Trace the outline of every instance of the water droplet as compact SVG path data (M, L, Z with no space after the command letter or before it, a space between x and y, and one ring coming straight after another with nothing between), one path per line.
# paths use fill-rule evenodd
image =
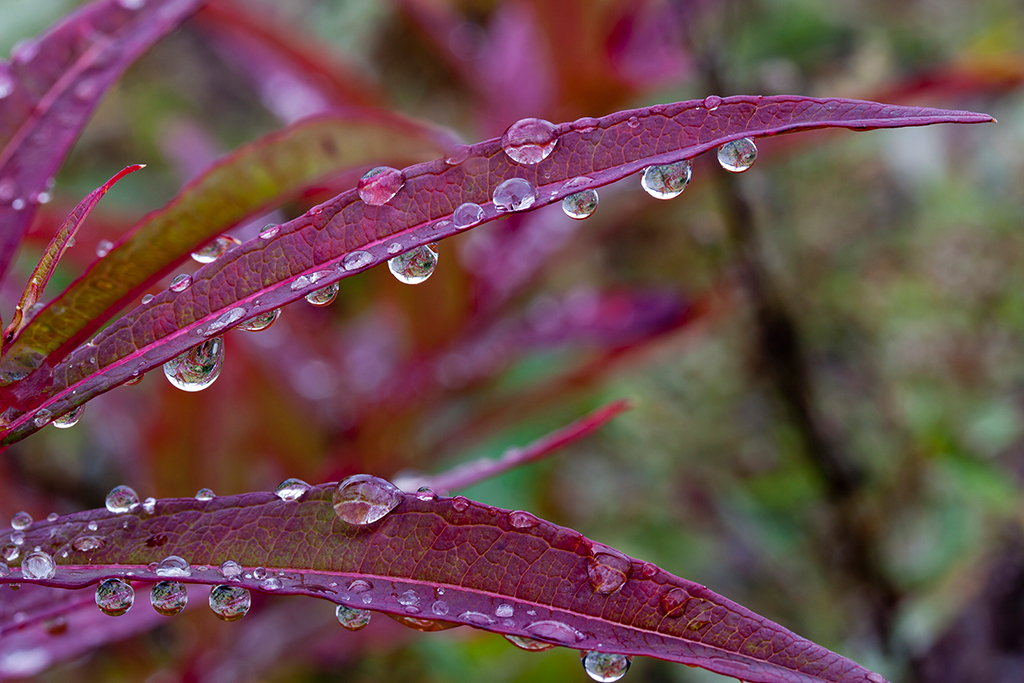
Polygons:
M465 229L477 224L484 219L484 211L482 207L475 203L471 202L467 202L460 205L453 214L453 221L455 229Z
M591 555L587 557L587 568L589 580L592 588L595 592L605 595L609 595L619 590L631 575L633 570L632 563L627 557L616 552L612 552L610 548L606 550L596 551Z
M404 626L420 632L437 632L457 627L461 625L453 622L427 619L403 615L398 615L388 614L388 616Z
M514 614L514 609L510 604L504 603L498 606L495 610L495 615L500 618L511 618Z
M208 488L200 488L195 495L195 499L199 501L207 501L212 500L215 496L214 492Z
M525 629L529 633L539 638L554 641L557 643L567 645L575 644L584 638L583 634L567 624L558 621L550 620L545 620L529 624Z
M191 275L183 273L175 276L172 280L169 286L169 290L175 292L181 292L187 289L191 284Z
M56 418L51 422L52 426L61 429L70 428L78 423L84 411L84 404L77 407L65 414Z
M658 571L658 567L652 563L646 562L642 565L640 573L642 579L651 579L656 575Z
M254 578L258 580L261 580L267 577L267 571L264 567L260 566L255 568L252 573Z
M249 610L251 603L251 596L248 590L237 586L230 586L221 584L214 587L211 591L209 598L209 604L212 611L221 619L228 622L235 621L243 617Z
M639 126L639 120L637 116L631 116L628 120L627 124L629 128L634 129Z
M363 267L373 262L373 256L369 252L358 250L346 255L343 260L343 269L347 271L355 270Z
M523 636L507 634L504 637L515 646L527 651L542 651L554 648L555 644L547 643Z
M333 495L333 506L339 518L349 524L358 525L371 524L383 518L401 502L402 495L399 489L386 480L370 475L361 474L350 477L338 485Z
M245 308L241 307L235 307L222 314L215 320L199 332L205 336L211 336L233 325L243 317L245 316L246 312Z
M598 119L590 117L582 117L573 122L572 127L573 130L580 133L586 133L591 132L596 129L599 123Z
M20 551L18 547L12 544L6 544L0 551L0 556L2 556L5 561L10 562L16 560L20 553Z
M300 479L294 478L290 478L281 482L275 489L275 493L281 500L288 501L294 501L298 500L311 488L309 484Z
M527 512L521 511L513 511L508 514L509 523L513 528L520 529L530 528L539 525L539 520L535 516Z
M348 587L349 591L355 594L361 594L366 592L372 590L372 585L370 582L360 579L356 579L351 582Z
M421 245L410 251L388 260L388 267L392 274L401 282L412 285L423 282L431 276L435 269L439 254L425 245Z
M463 512L468 509L469 505L469 500L463 496L455 496L452 500L452 505L454 509L458 512Z
M239 580L244 570L238 562L229 559L223 562L219 567L219 573L225 578L231 580Z
M512 160L522 164L537 164L550 156L556 146L558 139L556 126L546 120L533 118L524 118L508 128L502 137L502 147L505 152Z
M266 240L271 239L277 235L280 229L280 225L270 224L266 224L262 230L259 234L259 238Z
M496 621L491 617L489 615L473 611L468 611L460 614L458 618L466 621L472 624L482 626L487 626L492 624Z
M753 165L757 155L757 148L752 138L744 138L739 140L732 141L722 145L718 148L717 157L720 164L725 170L735 173L741 173L747 170Z
M109 253L113 247L113 243L111 241L103 239L98 242L96 248L96 253L97 257L102 258L109 254Z
M152 497L147 497L143 503L143 507L144 511L148 514L154 514L155 510L156 499Z
M336 616L339 623L348 630L353 631L357 631L362 629L367 626L371 618L371 612L368 610L364 610L352 608L340 604L336 606Z
M24 544L25 536L24 532L15 530L10 535L10 539L16 546L20 546Z
M372 169L364 174L357 183L357 192L364 203L374 206L380 206L385 204L393 198L404 185L405 179L403 172L387 166L381 166Z
M689 594L682 588L674 587L665 592L660 599L660 607L667 617L672 618L681 617L690 598Z
M134 601L134 591L131 585L118 578L108 578L98 584L95 593L95 601L100 610L108 616L120 616L125 614L131 607Z
M188 562L184 558L174 555L169 555L159 562L154 572L157 576L166 577L187 577L191 576L191 568Z
M519 211L527 209L533 205L537 198L536 190L530 182L521 178L510 178L497 186L494 191L492 197L493 204L498 211Z
M21 566L22 577L25 579L43 580L53 578L56 573L56 565L52 557L47 553L41 550L34 550L24 557Z
M267 329L277 320L281 313L282 308L277 308L258 315L238 325L236 329L247 331L261 331Z
M107 495L105 501L105 506L109 512L118 514L127 512L135 508L139 504L139 500L135 491L131 488L125 485L120 485L113 488Z
M420 599L417 593L411 589L402 593L398 598L398 603L407 608L416 608L415 611L419 611L418 607L420 603Z
M689 159L671 164L647 167L642 173L641 182L643 188L650 196L663 200L672 199L684 191L691 177L691 165Z
M437 496L436 492L432 491L434 490L428 486L423 486L418 488L416 495L419 500L426 501L431 501L436 500Z
M164 616L173 616L181 612L187 604L188 596L186 587L178 582L164 580L154 584L150 592L150 601L155 611Z
M148 304L154 299L154 295L150 294L145 294L141 299L141 303L144 305Z
M626 655L590 651L592 652L581 653L581 659L586 672L592 679L601 683L612 683L622 678L629 668L631 661Z
M132 378L124 382L124 386L132 386L137 384L141 382L144 376L143 374L139 374L137 370L133 374Z
M98 529L98 523L94 520L90 520L87 525L87 528L91 531L97 531Z
M278 590L282 587L282 583L279 579L272 577L267 578L260 583L260 589L267 591L274 591Z
M340 288L339 283L336 282L318 290L311 292L305 296L306 301L311 304L319 307L326 306L333 302L337 296Z
M13 529L21 531L29 528L33 521L33 519L30 514L24 511L20 511L13 516L11 522L11 526Z
M203 390L212 384L219 376L223 363L224 356L223 341L221 337L214 337L186 351L163 365L164 372L169 381L176 387L182 390L192 392Z
M50 423L52 419L52 412L49 410L44 408L37 411L33 419L33 424L37 427L43 427Z
M72 540L71 545L74 550L81 552L87 552L101 548L106 544L102 537L88 535L90 536L79 536Z
M439 616L443 616L447 615L449 611L449 607L447 603L439 600L434 602L431 607L431 611L435 614Z
M581 220L586 218L593 214L597 207L598 203L598 195L595 189L588 189L565 197L562 202L562 208L565 214L574 219Z
M710 111L714 111L721 105L723 100L720 96L714 95L710 95L703 99L703 106Z
M457 144L447 153L444 160L449 165L457 165L463 163L468 158L470 151L470 146L462 144Z
M47 515L46 520L51 523L55 521L59 518L59 516L56 512L52 512Z
M232 248L242 243L235 238L222 234L190 255L196 261L202 264L210 263L214 261Z

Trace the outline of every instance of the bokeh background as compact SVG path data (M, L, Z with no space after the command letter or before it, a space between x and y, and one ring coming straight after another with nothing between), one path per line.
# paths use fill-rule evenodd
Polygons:
M224 152L307 115L342 106L378 106L446 126L471 142L493 137L524 115L560 121L712 94L799 94L856 98L989 112L999 125L803 134L759 141L760 156L750 172L731 177L708 155L697 159L688 191L669 203L651 199L633 178L604 189L595 216L575 223L554 206L483 227L441 244L438 269L429 281L410 288L381 268L342 281L339 299L324 309L296 302L265 333L228 333L224 374L201 394L180 393L157 372L93 400L74 429L40 431L0 457L0 517L98 508L110 487L125 482L147 497L191 496L202 486L224 495L272 488L286 476L326 482L361 470L390 478L401 471L440 472L457 463L523 445L608 401L628 396L636 406L595 435L542 461L461 492L496 506L525 509L702 584L901 683L1016 683L1024 679L1024 350L1024 195L1024 7L1010 0L902 0L826 3L809 0L466 0L218 1L143 57L105 98L75 149L0 295L5 316L54 228L81 197L128 163L150 165L122 181L94 211L54 279L64 287L94 259L97 242L116 238ZM497 636L467 629L424 635L378 617L358 635L340 629L327 601L258 596L253 611L239 623L222 624L202 605L154 630L58 664L40 680L176 681L587 681L575 651L521 652ZM0 54L76 6L68 0L0 0ZM638 658L626 680L689 683L728 680L696 669ZM243 238L329 198L345 186L318 188L231 233Z

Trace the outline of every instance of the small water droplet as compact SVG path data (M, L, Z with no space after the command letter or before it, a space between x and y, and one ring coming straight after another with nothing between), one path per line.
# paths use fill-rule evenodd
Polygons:
M393 242L388 245L387 249L387 253L390 255L396 254L402 250L402 246L399 242Z
M52 512L47 515L46 520L51 523L55 521L59 518L59 516L56 512Z
M691 164L688 159L671 164L646 167L642 173L641 182L643 189L651 196L655 198L665 200L674 198L684 191L691 177Z
M639 125L639 120L637 116L631 116L628 120L627 124L629 128L633 129L637 128L640 124Z
M590 117L582 117L573 122L572 127L573 130L580 133L589 133L596 129L599 123L598 119Z
M267 569L261 566L254 568L252 573L253 577L258 580L261 580L267 577Z
M536 164L549 157L555 148L558 140L557 127L552 123L542 119L532 118L524 118L508 128L502 137L501 145L505 152L512 160L522 164Z
M298 500L311 488L309 484L300 479L294 478L290 478L281 482L275 489L275 493L282 501L294 501Z
M84 552L100 549L106 544L102 537L87 535L89 536L79 536L72 540L71 545L75 551Z
M77 424L84 412L84 404L75 408L69 412L56 418L51 422L52 426L61 429L69 428Z
M343 269L349 271L358 269L368 265L374 261L373 256L369 252L358 250L348 253L343 259Z
M347 523L355 525L365 525L380 521L402 501L401 491L388 481L371 475L362 474L350 477L339 484L333 494L333 506L339 518Z
M150 294L145 294L141 299L141 303L144 305L148 304L154 299L154 295Z
M340 288L339 283L336 282L318 290L311 292L305 296L306 301L311 304L319 307L326 306L333 302L337 296Z
M87 528L91 531L97 531L98 529L98 523L94 520L90 520L87 525Z
M241 566L238 562L229 559L223 562L219 567L219 572L224 578L235 581L240 580L243 570Z
M537 195L534 186L527 180L520 178L510 178L497 186L493 192L492 199L495 208L501 212L526 210L535 203Z
M407 590L398 597L398 603L407 608L416 608L415 611L419 611L418 607L420 603L420 599L417 593L412 590Z
M155 611L164 616L173 616L181 612L187 604L188 596L186 587L178 582L164 580L153 585L150 592L150 601Z
M455 228L460 230L465 229L477 224L483 220L485 212L483 208L477 204L472 202L466 202L457 207L453 215L453 223Z
M102 258L109 254L109 253L113 247L113 243L111 241L103 239L98 242L96 248L96 253L97 257Z
M209 604L212 611L221 619L228 622L235 621L243 617L249 610L251 603L251 596L248 590L241 587L221 584L214 587L211 591L209 598Z
M593 214L597 207L598 203L598 193L592 189L587 189L580 192L565 197L562 202L562 208L565 214L574 219L581 220L586 218Z
M513 528L520 529L530 528L539 525L539 520L533 515L524 511L513 511L508 514L509 523Z
M583 634L567 624L553 620L544 620L529 624L525 629L529 633L539 638L554 641L557 643L565 645L571 645L580 641L584 638Z
M270 224L266 224L262 230L259 234L259 238L262 239L267 240L271 239L277 235L280 229L280 225Z
M393 198L404 185L405 179L403 172L397 169L385 166L379 166L368 171L358 180L357 189L360 198L367 204L374 206L380 206L385 204Z
M108 578L98 584L95 593L95 601L100 610L108 616L120 616L125 614L131 607L134 601L134 591L131 585L118 578Z
M336 616L339 623L348 630L353 631L361 630L369 624L371 617L371 611L352 608L340 604L336 606Z
M431 501L436 500L437 496L436 492L432 491L434 490L428 486L423 486L418 488L416 495L419 500L426 501Z
M49 579L54 577L56 573L56 565L52 557L47 553L41 550L33 550L24 557L21 566L22 577L25 579L44 580Z
M402 283L413 285L423 282L433 274L438 260L438 254L426 245L421 245L405 253L388 260L388 267L392 274Z
M202 264L211 263L231 249L241 243L238 239L222 234L190 255L196 261Z
M276 308L272 310L258 315L238 325L236 329L253 332L267 329L277 320L281 313L282 308Z
M191 576L191 567L185 559L179 556L171 555L166 557L158 563L154 571L157 576L178 578Z
M172 385L182 390L192 392L203 390L211 385L219 375L223 364L224 356L223 340L219 337L214 337L186 351L163 365L165 375Z
M156 499L152 497L147 497L143 503L143 510L148 514L154 514L155 511Z
M669 618L677 618L683 615L686 606L690 598L689 594L684 589L677 587L673 587L668 590L661 596L659 604L662 612Z
M207 488L200 488L195 495L195 499L199 501L208 501L214 499L215 495L211 489Z
M105 501L105 506L109 512L117 514L128 512L138 506L139 500L135 491L131 488L125 485L118 485L111 490L107 495Z
M468 157L470 151L470 147L463 144L457 144L447 153L444 160L449 165L457 165L463 163Z
M468 611L459 614L458 618L466 621L472 624L482 626L487 626L492 624L496 621L491 617L489 615L473 611Z
M452 499L452 505L454 509L458 512L463 512L468 509L469 505L469 500L463 496L457 496Z
M720 164L725 170L735 173L741 173L751 168L757 158L757 148L752 138L744 138L726 143L718 148L717 157Z
M45 427L52 419L52 412L49 410L44 408L37 411L33 419L33 424L37 427Z
M447 615L449 611L449 607L447 603L439 600L434 602L431 606L431 611L435 614L439 616L443 616Z
M12 544L6 544L0 551L0 556L2 556L5 561L10 562L16 560L20 553L20 551L18 547Z
M33 519L30 514L24 511L19 511L11 518L11 527L16 530L22 531L28 529L32 523Z
M172 280L169 286L169 290L175 292L181 292L187 289L191 284L191 275L183 273L175 276Z
M714 95L710 95L705 97L703 101L703 106L710 111L714 111L721 105L723 100L720 96Z
M211 336L222 331L235 323L245 316L246 312L245 308L241 307L235 307L222 314L215 320L199 332L205 336Z
M355 579L349 584L348 589L351 592L355 594L361 594L372 590L372 585L370 582L360 579Z
M590 651L581 654L581 659L586 672L592 679L601 683L612 683L622 678L630 667L631 660L625 655Z
M10 539L16 546L20 546L24 544L25 536L24 532L16 530L10 534Z
M513 606L506 603L501 603L495 610L495 615L500 618L511 618L514 614L514 610Z
M603 595L609 595L619 590L629 578L633 571L632 562L625 556L613 551L609 548L605 550L597 551L587 557L587 564L588 576L591 586L594 591Z
M282 582L278 579L273 577L269 577L264 580L260 583L260 589L267 591L274 591L279 590L282 586Z
M506 634L504 637L515 646L527 651L543 651L554 648L554 644L539 641L528 637L509 634Z

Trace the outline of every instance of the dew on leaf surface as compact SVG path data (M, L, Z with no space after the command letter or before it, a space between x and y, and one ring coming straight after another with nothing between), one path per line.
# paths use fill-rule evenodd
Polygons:
M420 599L417 593L413 590L407 590L398 596L398 601L402 606L416 608L418 612L418 606L420 603Z
M181 612L187 604L188 594L184 584L177 582L164 580L153 585L150 592L150 601L155 611L164 616L173 616Z
M464 512L469 506L469 501L466 497L462 496L455 496L452 500L452 505L455 510L459 512Z
M295 501L300 499L311 487L308 483L300 479L294 478L290 478L283 481L276 487L275 493L279 499L286 501Z
M270 577L263 580L260 584L260 589L267 591L274 591L278 590L282 587L282 583L278 578Z
M561 644L571 645L577 643L585 637L581 633L569 625L555 620L542 620L530 624L525 627L525 630L536 637L554 641Z
M225 235L221 235L191 254L191 257L197 262L202 264L211 263L235 246L242 243L235 238Z
M211 336L224 330L233 325L246 315L246 309L242 307L234 307L219 316L199 332L205 336Z
M238 562L229 559L223 562L219 567L219 573L225 578L232 580L239 580L244 570Z
M397 169L385 166L379 166L368 171L358 180L357 189L360 199L367 204L374 206L380 206L385 204L393 198L403 186L405 181L404 173Z
M148 294L143 295L141 299L141 304L145 305L148 304L155 298L153 294L146 293Z
M557 647L553 644L536 640L528 637L509 634L505 634L504 637L515 646L527 651L543 651Z
M87 524L87 528L91 531L97 531L98 529L98 523L94 520L90 520Z
M200 488L195 495L195 499L199 501L207 501L211 500L215 498L215 494L211 489L207 488Z
M163 365L165 375L172 385L184 391L194 392L202 390L210 386L218 377L222 368L224 357L224 350L223 339L219 337L214 337L186 351Z
M192 282L191 277L189 274L182 273L175 276L168 287L171 292L181 292L189 288Z
M725 143L719 147L717 153L718 160L723 169L733 173L741 173L751 168L757 158L757 149L754 142L750 137Z
M535 118L525 118L511 125L503 135L501 142L503 150L512 160L522 164L534 165L549 157L555 148L558 141L557 127L549 121Z
M720 96L714 95L710 95L705 97L703 101L703 106L710 111L714 111L721 105L723 100Z
M163 577L187 577L191 576L191 566L184 558L175 555L171 555L166 557L158 563L154 572L157 575Z
M434 602L431 606L431 611L435 614L439 616L443 616L447 615L449 611L449 607L447 603L439 600Z
M20 546L24 544L25 537L24 532L18 530L14 530L10 535L10 539L16 546Z
M339 518L350 524L357 525L371 524L383 518L402 501L401 491L388 481L371 475L360 474L350 477L338 485L333 494L333 506Z
M651 196L658 199L666 200L674 198L684 191L691 177L691 164L689 160L683 160L672 164L651 166L644 169L641 178L641 184L644 190Z
M352 608L339 604L335 611L338 622L346 629L352 631L357 631L366 627L369 623L371 619L371 612L368 610L364 610Z
M562 208L565 214L571 218L578 220L585 219L594 213L598 204L598 193L592 189L587 189L580 192L565 197L562 202Z
M631 662L630 658L621 654L615 654L591 651L580 654L585 671L592 679L601 683L612 683L622 678L628 670Z
M495 207L499 212L520 211L530 208L536 202L537 194L535 187L527 180L520 178L510 178L498 185L492 195L492 200Z
M348 590L356 594L360 594L372 590L373 585L369 582L361 579L355 579L348 585Z
M422 486L417 489L416 495L417 499L424 501L431 501L437 499L437 494L430 486Z
M501 603L495 610L495 615L500 618L511 618L514 614L514 608L510 605L506 603Z
M143 510L148 514L153 514L155 511L156 499L152 497L147 497L143 503Z
M258 237L265 240L270 239L277 235L280 229L280 225L270 224L266 224L259 234Z
M411 629L422 632L434 632L446 630L460 626L460 624L447 621L427 619L403 615L399 615L387 614L395 621Z
M468 622L474 625L485 626L493 624L496 621L491 616L480 612L472 611L466 611L458 615L458 618Z
M56 428L63 429L69 428L77 424L84 412L84 404L78 406L67 413L55 418L50 424Z
M18 547L12 544L8 544L0 548L0 555L5 561L10 562L16 560L21 552Z
M373 262L373 256L369 252L361 250L356 250L348 254L343 258L342 265L344 270L349 271L361 268Z
M52 557L44 551L36 549L27 554L22 561L21 568L23 578L28 579L43 580L53 578L56 573L56 565Z
M52 419L52 412L49 410L45 408L38 410L33 418L33 424L37 427L43 427L50 423Z
M465 229L477 224L484 219L484 211L482 207L475 203L471 202L465 202L455 209L452 219L455 229Z
M117 514L128 512L138 506L139 502L138 496L133 489L125 485L117 485L107 495L105 501L106 508L109 512Z
M400 282L412 285L420 283L428 279L433 273L437 264L438 254L427 245L421 245L405 253L388 260L388 267L391 272Z
M660 609L667 617L674 618L681 617L691 596L683 589L678 587L674 587L667 590L661 597L659 603Z
M119 578L108 578L98 584L95 593L95 601L100 610L108 616L120 616L125 614L131 607L134 601L134 591L131 585Z
M277 308L258 315L238 325L236 329L253 332L260 331L267 329L277 320L281 313L282 308Z
M607 551L597 551L587 557L587 564L588 578L591 586L594 591L603 595L609 595L619 590L625 583L633 571L632 563L626 556L611 552L608 548Z
M87 535L85 536L79 536L72 540L71 546L75 551L86 552L102 548L105 544L105 540L98 536Z
M249 610L251 603L251 596L248 590L238 586L231 586L221 584L212 588L209 597L209 604L212 611L221 619L229 622L241 619Z
M20 531L28 529L32 523L33 519L30 514L24 511L19 511L11 519L11 525L12 529Z
M513 528L522 529L531 528L539 524L539 519L530 513L523 511L511 511L508 516L509 523Z
M252 573L253 577L258 580L261 580L267 577L267 571L264 567L260 566L255 568Z
M46 519L48 522L52 522L56 521L59 517L59 516L56 512L52 512L47 515Z
M335 300L339 292L340 287L339 283L333 283L331 284L312 292L305 296L306 301L312 305L320 307L327 306Z

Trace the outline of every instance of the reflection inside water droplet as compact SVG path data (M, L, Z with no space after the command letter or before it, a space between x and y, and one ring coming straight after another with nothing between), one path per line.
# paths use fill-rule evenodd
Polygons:
M631 660L626 655L597 652L586 652L581 654L581 659L586 672L592 679L601 683L612 683L622 678L630 667Z
M366 172L359 180L357 186L358 194L364 203L374 206L380 206L385 204L393 198L404 185L405 179L402 171L386 166L380 166Z
M212 262L221 256L235 246L242 243L235 238L222 234L190 255L196 261L203 264Z
M305 296L306 301L312 305L321 307L326 306L333 302L337 296L340 288L339 283L333 283L323 288L310 293Z
M175 276L172 280L169 286L169 290L175 292L181 292L187 289L191 284L191 276L183 273Z
M288 501L294 501L298 500L311 488L310 485L302 480L294 478L290 478L281 482L275 489L275 493L281 500Z
M105 506L109 512L118 514L127 512L133 509L139 504L139 500L135 491L129 487L124 485L120 485L113 488L107 495L105 501Z
M554 150L558 141L557 128L554 124L542 119L532 118L524 118L508 128L502 137L502 148L511 159L522 164L536 164L547 158Z
M134 599L134 591L130 584L118 578L109 578L99 583L95 591L95 601L100 610L108 616L120 616L126 613L132 606Z
M411 285L421 283L430 277L433 273L437 264L438 254L427 245L421 245L405 253L388 260L388 267L392 274L401 282Z
M717 157L720 164L725 170L735 173L741 173L751 168L757 158L757 148L752 138L744 138L721 145L718 149Z
M186 351L163 365L165 375L174 386L182 390L192 392L203 390L211 385L219 376L223 364L224 356L223 340L219 336L208 340Z
M401 502L402 495L399 489L386 480L370 475L361 474L353 476L340 483L333 493L333 505L338 517L349 524L361 525L371 524L383 518Z
M173 616L181 612L187 604L188 595L186 587L182 583L171 581L160 581L151 587L150 596L151 603L155 611L164 616Z
M643 189L651 196L655 198L665 200L674 198L684 191L691 177L691 164L688 159L671 164L647 167L642 173L641 182Z
M253 332L267 329L277 320L281 313L282 308L276 308L272 310L258 315L238 325L236 329Z
M471 202L466 202L457 207L453 214L453 224L456 229L465 229L474 225L483 220L484 216L484 211L482 207L475 203Z
M55 428L64 429L69 428L77 424L84 412L84 404L78 406L69 412L54 419L51 423Z
M562 202L562 208L565 214L574 219L581 220L586 218L593 214L597 207L598 203L598 195L595 189L588 189L565 197Z
M222 576L230 580L239 580L244 570L238 562L229 559L223 562L219 567L219 571Z
M492 197L493 204L498 211L502 212L526 210L535 203L537 195L534 186L527 180L520 178L510 178L497 186L494 191Z
M17 512L12 518L11 523L12 529L20 531L28 529L32 525L33 520L30 514L24 511Z
M363 610L352 608L340 604L336 606L336 616L339 623L345 628L351 631L358 631L368 625L371 619L371 612L368 610Z
M221 619L229 622L241 619L249 610L251 603L251 596L248 590L238 586L218 585L211 590L209 598L209 604L212 611Z
M185 559L179 556L171 555L159 562L154 572L157 575L163 577L187 577L191 576L191 567Z
M553 644L547 643L523 636L509 634L505 634L504 637L515 646L528 651L543 651L557 647Z
M52 557L47 553L37 549L26 555L22 562L21 567L22 576L27 579L43 580L53 578L56 573L56 565Z
M195 499L199 501L207 501L211 500L215 498L215 494L211 489L207 488L200 488L195 495Z

